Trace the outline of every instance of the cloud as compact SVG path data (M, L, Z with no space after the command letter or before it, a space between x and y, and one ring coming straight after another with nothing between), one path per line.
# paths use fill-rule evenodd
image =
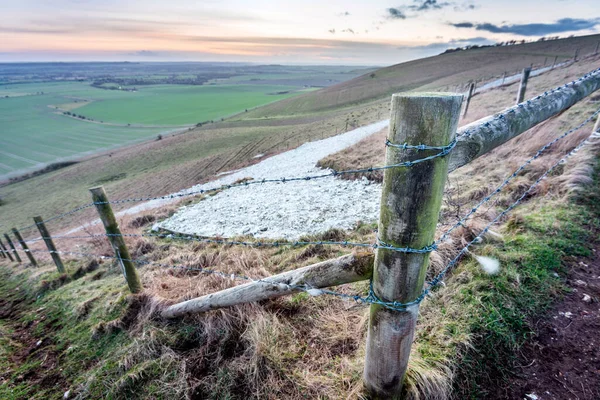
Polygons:
M449 25L459 28L475 28L476 30L485 31L493 33L504 33L515 34L523 36L542 36L552 34L593 29L596 25L600 24L600 18L592 19L582 19L564 18L552 23L537 23L523 24L497 25L490 23L482 23L478 24L469 22L455 23Z
M454 5L454 3L444 2L438 3L438 0L414 0L414 2L419 4L408 6L407 8L414 11L425 11L437 9L441 9L448 6Z
M402 11L398 8L388 8L387 10L386 8L387 14L387 18L394 19L406 19L406 16L403 11Z

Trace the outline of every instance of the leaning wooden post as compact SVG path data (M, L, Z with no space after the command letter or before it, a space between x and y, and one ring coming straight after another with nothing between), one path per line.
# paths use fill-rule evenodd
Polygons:
M7 258L7 252L3 244L0 239L0 254L2 257L3 258Z
M116 257L120 261L125 278L132 293L138 293L143 289L136 269L126 245L111 207L106 194L104 188L101 186L90 189L96 208L105 228L109 240L115 252Z
M524 100L529 76L530 76L531 68L524 68L522 73L522 77L518 92L516 104L520 103Z
M10 261L14 261L14 260L12 256L8 250L7 247L6 248L1 240L0 241L0 248L2 248L2 249L5 254L7 258L8 257Z
M468 92L462 117L465 118L467 114L471 99L474 93L475 88L475 84L473 83L471 83L469 87L469 91Z
M15 236L20 244L23 250L29 259L32 265L36 267L38 266L37 262L28 247L22 236L19 231L15 228L12 228L12 231Z
M448 157L438 157L409 167L387 169L384 174L378 235L381 241L391 246L402 248L422 249L432 244L439 216L448 169ZM419 304L411 305L400 311L389 309L379 304L371 304L364 373L364 384L370 396L375 399L399 399L406 371L418 313ZM452 142L456 133L463 95L442 93L393 94L388 140L393 143L424 144L432 146L445 146ZM376 253L372 285L374 295L382 301L408 303L417 299L422 294L429 258L429 253L408 253L379 248ZM411 161L433 154L438 150L413 151L387 147L386 164L390 165Z
M506 76L507 75L506 70L503 74L502 78L502 82L501 84L502 86L505 82Z
M551 69L554 69L556 65L558 58L558 56L555 56Z
M17 262L21 263L22 261L12 241L8 235L6 234L4 234L5 239L7 240L8 244L10 247Z
M592 131L592 133L600 133L600 114L597 118L596 122Z
M44 241L57 268L60 273L64 273L65 269L64 265L60 257L54 244L51 236L45 225L41 216L37 216L33 218L33 219L39 231L41 236Z

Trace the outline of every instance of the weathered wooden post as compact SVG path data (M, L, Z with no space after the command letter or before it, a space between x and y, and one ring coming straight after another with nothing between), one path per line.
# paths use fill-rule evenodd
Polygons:
M54 244L51 236L45 225L41 216L37 216L33 218L33 219L39 231L41 236L44 241L57 268L60 273L64 273L65 269L64 265L60 257Z
M552 66L553 67L550 69L554 69L556 65L558 58L558 56L555 56Z
M432 244L439 216L444 188L448 171L448 157L438 157L409 167L386 169L384 176L378 234L381 241L399 248L421 249ZM416 323L419 305L415 304L399 311L389 309L379 304L371 304L364 373L364 384L372 399L399 399L407 366ZM463 95L444 93L393 94L388 140L394 143L425 144L432 146L445 146L452 142L456 133ZM416 253L400 252L379 248L376 253L372 284L374 295L382 301L408 303L418 298L422 292L429 259L429 253ZM437 150L413 151L387 147L386 164L391 165L422 158Z
M506 75L507 75L506 71L503 73L501 85L503 85L505 83Z
M594 50L594 55L597 55L599 51L600 47L600 41L598 41L596 45L595 52Z
M573 59L575 63L576 62L578 61L579 49L578 47L575 51Z
M474 93L475 88L475 84L473 83L471 83L469 87L469 88L462 117L465 118L467 114L471 99Z
M544 63L543 66L545 67L548 61L548 57L545 57Z
M12 228L12 231L15 236L17 240L20 244L23 250L29 259L32 265L36 267L38 266L37 262L34 257L32 253L30 251L27 245L19 231L15 228Z
M138 293L143 289L136 269L126 245L111 207L104 189L102 186L91 188L92 197L101 220L104 226L109 240L121 265L123 273L128 284L129 288L132 293Z
M5 239L7 240L8 244L10 247L17 262L21 263L22 261L12 241L8 235L6 234L4 234Z
M8 258L6 254L7 252L3 244L0 239L0 254L2 257L3 258Z
M596 122L592 131L593 134L595 132L600 133L600 114L597 118Z
M0 239L0 249L1 247L3 251L6 256L7 257L8 257L10 261L14 261L14 260L8 249L4 245L2 241Z
M520 103L524 100L529 76L530 76L531 68L524 68L522 73L522 77L518 92L516 104Z

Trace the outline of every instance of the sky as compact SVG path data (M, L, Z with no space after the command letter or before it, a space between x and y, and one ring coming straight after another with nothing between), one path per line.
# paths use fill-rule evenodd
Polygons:
M509 40L536 40L543 36L563 36L600 33L600 8L596 0L340 0L25 0L0 0L0 62L35 61L226 61L293 64L388 65L437 54L448 48L476 44L487 44Z

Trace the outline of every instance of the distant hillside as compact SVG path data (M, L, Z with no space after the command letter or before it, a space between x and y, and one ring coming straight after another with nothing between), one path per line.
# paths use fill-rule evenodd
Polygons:
M470 80L500 76L506 71L513 73L531 64L541 67L545 63L551 65L556 55L559 62L572 58L577 48L581 57L593 53L600 38L600 35L585 36L508 46L478 48L448 53L395 65L377 70L337 85L303 95L281 101L262 107L242 116L244 119L296 115L333 110L381 99L400 91L422 90L449 86L448 90L453 90L455 85L464 84Z

